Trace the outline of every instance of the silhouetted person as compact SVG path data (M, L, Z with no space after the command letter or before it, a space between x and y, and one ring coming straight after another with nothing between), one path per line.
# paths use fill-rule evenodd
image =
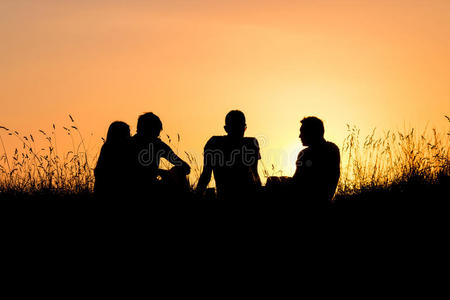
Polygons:
M133 153L133 170L132 174L135 196L149 198L159 198L165 196L172 196L175 189L188 189L188 183L185 175L190 174L190 169L189 165L176 155L169 146L162 141L159 137L162 130L162 123L159 117L150 112L142 115L138 118L137 129L137 133L132 137ZM160 162L160 158L164 158L175 166L169 171L159 169Z
M218 199L232 200L243 199L251 199L259 189L261 185L260 179L257 170L258 161L260 158L259 146L256 138L244 137L244 133L247 127L244 114L241 111L233 110L226 115L224 128L227 133L227 136L214 136L209 139L204 148L204 162L203 171L200 177L197 187L197 193L202 196L210 180L213 171L215 180Z
M130 129L128 124L120 121L114 121L109 127L106 140L101 149L100 153L94 173L95 177L94 191L96 196L102 198L115 198L124 196L129 190L130 186L129 181L129 177L132 163L130 159L131 149Z
M303 145L307 147L299 153L296 164L297 168L295 173L291 180L292 187L291 191L303 201L306 201L307 205L321 206L325 206L329 204L334 196L340 175L340 156L339 149L335 144L324 139L324 129L323 122L319 119L315 117L306 117L301 121L300 136Z

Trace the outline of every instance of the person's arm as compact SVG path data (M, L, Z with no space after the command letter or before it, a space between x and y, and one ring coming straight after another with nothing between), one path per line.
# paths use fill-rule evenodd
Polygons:
M304 150L302 150L299 154L296 161L296 170L293 176L290 181L291 184L299 184L303 182L304 181L305 171L305 165L304 158L306 151Z
M212 169L210 166L206 165L205 165L203 169L202 173L199 179L196 190L196 193L200 195L203 195L211 179L212 175Z
M179 157L178 157L173 151L171 155L169 155L169 162L173 164L174 166L179 167L183 170L183 171L187 176L190 172L190 168L191 169L188 163L187 163Z
M256 138L255 137L254 142L256 147L256 151L255 160L254 164L252 164L251 168L255 182L258 187L261 187L262 184L261 183L260 177L258 171L258 162L261 158L259 144Z
M330 192L329 199L332 200L337 188L339 182L340 174L340 152L339 148L335 145L334 146L333 158L332 163L332 172L331 176L332 180L332 184L330 188Z
M261 182L260 177L258 171L258 164L257 162L251 167L253 175L255 182L258 187L261 187Z
M209 155L208 157L208 152L211 146L212 141L210 139L205 146L204 151L204 158L203 169L198 182L196 189L196 194L201 195L203 195L211 179L213 170L212 167L212 160L211 162Z
M176 167L179 167L187 176L190 172L190 166L177 155L173 151L168 145L164 143L164 155L163 157Z

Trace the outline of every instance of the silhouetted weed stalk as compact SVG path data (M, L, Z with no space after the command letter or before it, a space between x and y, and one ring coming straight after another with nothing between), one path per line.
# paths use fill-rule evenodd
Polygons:
M362 138L357 127L347 125L348 134L341 147L341 157L342 161L341 178L338 188L338 194L343 195L357 194L363 191L378 189L388 189L392 184L407 183L425 183L432 184L438 182L441 178L450 176L450 131L444 135L440 134L434 129L424 131L420 133L413 129L402 132L386 132L377 137L375 129L370 135ZM92 192L94 182L93 169L96 163L97 155L92 157L88 155L84 139L73 118L70 114L70 125L62 128L72 141L72 150L60 155L57 150L57 142L56 127L53 123L51 134L39 129L40 136L46 141L45 147L39 147L33 135L23 135L4 126L0 126L0 138L3 154L0 158L0 192L11 193L24 193L49 192L59 194L79 194ZM194 188L200 176L202 168L195 155L184 152L184 157L191 166L191 188ZM22 146L13 150L9 156L2 137L4 134L16 137ZM166 135L164 139L178 155L181 138L179 134L174 142L170 136ZM281 174L273 164L270 171L262 164L262 172L264 177L272 176ZM170 164L162 160L161 167L166 169L170 168ZM450 123L450 118L446 117Z
M28 135L23 135L18 132L0 125L0 139L3 150L3 154L0 159L0 192L13 192L28 193L48 191L59 193L89 193L93 188L94 179L92 166L95 166L96 157L90 162L89 158L83 137L72 116L69 116L71 122L68 127L62 127L66 135L70 136L72 143L72 150L60 155L57 150L57 142L56 127L53 123L51 133L48 133L43 130L39 130L39 133L46 142L45 147L40 147L37 143L35 138L32 134ZM8 155L2 137L5 133L10 136L15 136L20 143L20 147L14 149L12 154Z

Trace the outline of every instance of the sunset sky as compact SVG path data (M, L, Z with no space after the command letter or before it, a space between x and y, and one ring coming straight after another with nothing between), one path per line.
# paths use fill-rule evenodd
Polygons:
M300 145L298 138L299 121L306 115L315 115L325 120L326 138L340 145L346 134L346 124L357 124L365 133L374 127L381 129L400 129L404 126L448 128L444 114L450 115L450 0L444 0L334 0L295 1L275 0L242 1L120 0L0 0L0 125L33 134L39 129L49 130L53 123L60 127L68 123L68 113L72 114L93 148L101 146L100 137L105 136L109 122L122 120L130 124L134 133L138 114L151 110L162 118L165 134L182 136L182 149L199 154L210 135L223 135L224 115L233 108L243 110L247 117L247 135L258 137L268 160L278 151L297 152ZM293 171L288 165L281 165L287 173Z

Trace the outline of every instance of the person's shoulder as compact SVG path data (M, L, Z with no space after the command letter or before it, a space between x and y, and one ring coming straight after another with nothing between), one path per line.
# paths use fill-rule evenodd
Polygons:
M155 138L157 139L152 140L152 142L158 145L164 145L168 146L166 143L159 138Z
M258 140L254 137L244 137L244 143L246 146L259 148L259 144Z
M210 142L215 142L224 141L226 138L226 136L213 136L207 141Z
M248 143L258 143L258 140L254 137L244 137L244 141Z
M141 136L139 136L136 134L130 138L130 148L134 151L139 151L143 148L145 147L145 143Z
M336 144L327 141L326 144L326 150L329 156L331 157L335 157L338 161L340 158L340 152L339 148Z
M159 138L151 139L149 139L145 137L137 135L134 135L130 140L130 144L134 147L140 148L143 147L148 147L151 145L157 149L159 149L164 148L162 149L170 148L166 143Z
M108 141L107 141L105 142L104 142L102 146L100 151L101 153L105 153L113 151L116 147L114 146L116 145Z
M299 151L298 158L304 157L306 155L310 155L310 152L311 154L313 150L309 147L306 147Z
M326 142L326 146L330 151L339 152L339 148L335 143L328 141Z
M133 135L130 139L130 143L133 145L136 145L140 143L141 141L141 137L136 134L137 135Z
M104 151L108 149L109 147L109 142L106 142L106 141L102 144L101 149L100 151Z
M159 149L170 150L171 150L171 147L159 138L158 138L151 142L155 143L154 144L155 148Z
M225 137L223 136L212 136L207 142L205 145L205 148L211 149L209 148L214 148L218 147L224 143Z

